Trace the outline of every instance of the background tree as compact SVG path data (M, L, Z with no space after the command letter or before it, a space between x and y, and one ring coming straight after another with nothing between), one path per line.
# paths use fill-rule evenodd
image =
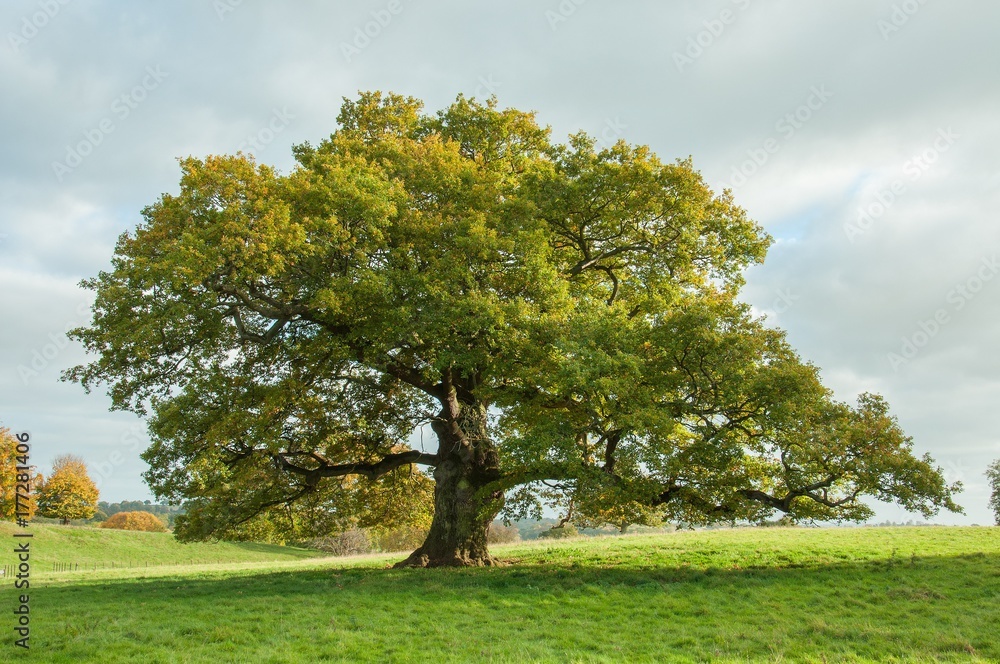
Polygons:
M770 239L726 193L715 195L688 161L662 163L648 148L620 143L602 150L584 133L556 145L531 114L462 98L436 115L425 115L418 100L375 92L344 102L335 133L318 145L296 146L297 168L283 176L243 155L182 160L181 188L144 209L142 225L119 238L111 270L83 283L97 293L92 325L72 332L97 359L66 374L86 387L107 383L114 407L149 416L152 445L143 455L152 467L145 477L158 497L192 505L177 529L182 537L206 537L281 505L315 504L339 521L358 517L370 497L398 510L412 494L413 464L429 469L433 478L433 519L425 541L402 565L490 565L486 530L502 509L511 517L538 507L543 481L570 484L598 510L618 501L641 504L686 523L765 519L776 511L811 519L861 519L872 513L860 496L872 495L927 514L957 508L938 468L918 457L879 397L865 394L856 409L837 402L776 331L765 327L736 299L745 267L763 260ZM410 447L413 429L428 423L437 440L431 450Z
M73 519L89 519L96 513L99 494L97 487L89 476L84 459L74 455L60 455L55 458L51 475L42 482L37 492L38 512L41 516L60 519L65 526Z
M996 525L1000 526L1000 460L997 460L988 466L986 473L991 489L991 494L989 504L994 513Z
M17 495L18 474L17 470L18 462L17 446L18 442L10 430L4 427L0 427L0 518L9 519L14 519L18 508ZM36 470L34 466L30 466L31 488L26 500L22 499L20 506L22 512L27 512L29 520L37 510L37 503L35 493L43 478Z
M402 467L383 477L379 483L372 483L355 476L346 476L338 482L328 482L295 501L280 500L284 487L273 487L274 495L259 487L255 493L240 485L224 490L218 486L185 504L184 511L175 518L175 530L181 539L192 540L215 538L238 541L269 542L279 544L320 538L357 529L369 529L377 539L387 532L402 528L410 530L425 530L430 525L433 501L433 483L427 476L410 467ZM270 500L272 494L279 498Z
M146 511L131 511L127 512L119 512L111 516L102 522L100 526L102 528L151 532L166 532L167 528L161 519L154 514Z

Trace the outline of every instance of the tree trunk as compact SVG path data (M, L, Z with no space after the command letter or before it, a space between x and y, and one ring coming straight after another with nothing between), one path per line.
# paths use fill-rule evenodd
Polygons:
M497 451L486 436L486 408L472 406L465 408L459 427L450 427L445 424L435 425L443 450L455 450L434 469L435 487L435 506L433 519L426 541L406 559L396 564L396 567L480 566L496 565L497 561L488 553L487 534L490 525L503 506L503 491L483 492L482 488L500 477Z
M69 525L70 521L70 519L66 518L62 518L61 523L61 525Z
M435 468L435 510L430 530L424 543L405 560L398 563L395 567L478 566L494 565L497 561L488 553L487 540L487 530L502 506L503 492L495 492L484 497L475 495L485 482L477 481L478 469L449 459Z

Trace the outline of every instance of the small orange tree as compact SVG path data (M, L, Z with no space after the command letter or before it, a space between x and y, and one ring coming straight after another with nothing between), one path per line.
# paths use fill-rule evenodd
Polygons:
M18 464L17 441L8 428L0 427L0 518L7 519L13 518L18 510L17 495L18 474L17 469ZM35 468L31 465L28 474L31 479L31 490L28 495L27 503L22 498L21 511L27 513L29 519L33 516L37 508L34 491L41 481L43 477L35 472Z
M60 519L65 526L71 519L89 519L96 513L99 494L97 487L88 474L85 462L82 458L72 455L62 455L57 457L53 463L53 474L43 481L37 490L38 511L41 516Z
M131 511L129 512L120 512L113 515L103 522L100 527L103 528L152 532L164 532L168 529L157 516L147 511Z

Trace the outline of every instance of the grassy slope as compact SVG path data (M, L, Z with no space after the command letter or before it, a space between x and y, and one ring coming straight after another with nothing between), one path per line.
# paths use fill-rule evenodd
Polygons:
M32 660L55 662L298 662L541 661L568 662L767 661L1000 661L1000 528L893 528L889 529L759 530L721 531L531 543L497 548L496 553L513 563L500 569L389 570L384 567L399 555L351 561L302 561L258 569L190 570L170 576L133 571L129 579L77 574L53 576L32 589ZM6 615L14 592L5 588L0 603ZM14 651L4 643L0 658L14 659Z
M241 562L257 562L291 560L314 556L316 551L251 543L180 543L169 533L148 533L96 528L40 524L31 524L27 532L32 533L31 544L33 568L38 572L51 572L53 563L78 563L81 567L97 565L136 565ZM0 542L13 542L14 531L25 532L8 522L1 522L0 527ZM0 565L16 562L9 557L0 556Z

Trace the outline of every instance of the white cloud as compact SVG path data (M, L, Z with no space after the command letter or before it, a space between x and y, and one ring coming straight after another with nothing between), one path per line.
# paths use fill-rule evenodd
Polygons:
M623 139L649 145L665 160L691 155L708 180L719 188L732 180L732 169L772 137L779 145L736 192L737 200L777 238L766 265L751 270L745 298L783 328L804 357L822 365L825 379L845 401L864 390L883 391L921 451L929 451L971 478L967 521L989 522L979 472L1000 450L990 414L1000 395L1000 351L996 346L1000 281L990 281L960 311L946 298L1000 247L1000 188L997 66L1000 60L994 37L1000 6L982 0L957 7L931 2L886 40L877 25L892 12L892 0L818 2L614 3L584 3L553 30L546 14L560 3L520 0L491 7L459 2L410 3L349 63L340 49L383 3L347 6L311 1L289 6L240 3L220 18L210 3L186 0L162 5L124 6L112 2L72 3L17 52L0 43L0 84L3 88L0 223L0 304L11 322L0 329L0 419L34 422L56 451L80 451L96 463L107 456L133 418L105 413L108 399L56 381L58 369L80 360L79 348L65 348L38 379L24 386L15 369L64 327L87 296L75 282L107 267L117 234L137 224L141 208L178 185L177 157L235 151L246 137L266 128L275 109L287 108L295 117L256 156L287 171L292 143L320 140L332 131L341 100L361 89L393 90L422 98L433 111L463 92L473 93L485 77L497 81L501 103L537 111L559 138L580 128L597 135L610 119L624 124ZM62 183L54 177L51 164L110 114L116 129ZM942 307L951 318L908 363L894 371L885 357ZM112 499L147 497L136 450L128 450L106 485ZM727 7L736 16L691 65L678 72L672 56ZM125 120L114 116L110 104L134 88L151 65L169 74ZM844 230L898 181L906 187L853 243ZM906 167L949 126L961 137L917 178ZM790 136L778 128L781 119L807 102L816 85L833 92ZM15 31L36 3L18 2L0 6L0 25Z

